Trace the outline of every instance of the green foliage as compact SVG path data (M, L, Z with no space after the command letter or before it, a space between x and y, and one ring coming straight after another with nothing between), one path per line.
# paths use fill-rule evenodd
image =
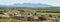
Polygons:
M13 13L22 14L26 13L27 15L27 13L34 14L35 12L39 14L40 15L45 15L51 13L52 16L60 16L60 10L43 10L39 9L38 11L38 9L28 8L9 8L7 9L0 9L0 14L7 13Z
M0 14L3 14L3 11L0 11Z

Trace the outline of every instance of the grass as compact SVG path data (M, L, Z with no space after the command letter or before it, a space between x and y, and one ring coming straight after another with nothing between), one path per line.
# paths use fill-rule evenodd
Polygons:
M40 15L49 15L49 14L53 16L60 16L60 13L37 13Z
M32 22L30 21L25 21L14 19L0 19L0 21L5 22ZM31 21L34 22L54 22L50 20L46 20L44 21Z

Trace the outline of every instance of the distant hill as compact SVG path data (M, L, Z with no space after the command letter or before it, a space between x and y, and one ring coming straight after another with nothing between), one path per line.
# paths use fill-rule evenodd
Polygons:
M37 4L27 3L21 4L17 3L12 6L19 7L53 7L51 5L43 4Z
M22 4L16 3L18 4L8 5L0 5L0 9L6 9L17 8L17 9L20 8L18 9L22 8L25 9L23 8L27 8L38 9L44 9L49 10L47 9L56 10L60 10L60 7L57 7L45 4L36 4L26 3Z
M0 5L0 8L16 8L14 7L19 8L51 8L54 9L52 8L56 9L54 8L60 9L60 7L57 7L46 4L37 4L27 3L19 4L21 3L16 3L12 5Z

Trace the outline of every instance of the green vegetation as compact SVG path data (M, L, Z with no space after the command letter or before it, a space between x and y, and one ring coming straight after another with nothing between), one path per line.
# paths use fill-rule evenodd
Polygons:
M43 9L37 8L39 9L33 8L10 8L2 9L1 7L0 12L0 14L7 13L13 13L22 14L27 13L25 14L29 13L33 14L36 13L40 15L52 14L50 15L54 16L60 16L60 10L54 10L50 9L52 10Z
M41 15L47 15L56 16L60 17L60 10L52 10L40 9L39 7L39 9L27 8L8 8L4 9L0 9L0 14L4 15L2 14L7 13L9 14L10 13L22 14L27 13L25 14L29 13L32 14L36 13L38 13L36 14L40 16ZM23 21L15 19L0 19L0 21L5 22L26 22L24 21Z

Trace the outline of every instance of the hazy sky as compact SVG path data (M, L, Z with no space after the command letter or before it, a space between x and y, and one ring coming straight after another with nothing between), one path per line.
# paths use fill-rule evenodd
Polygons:
M35 4L40 3L51 5L54 6L60 6L60 0L0 0L0 4L5 5L11 5L15 3L37 3Z

